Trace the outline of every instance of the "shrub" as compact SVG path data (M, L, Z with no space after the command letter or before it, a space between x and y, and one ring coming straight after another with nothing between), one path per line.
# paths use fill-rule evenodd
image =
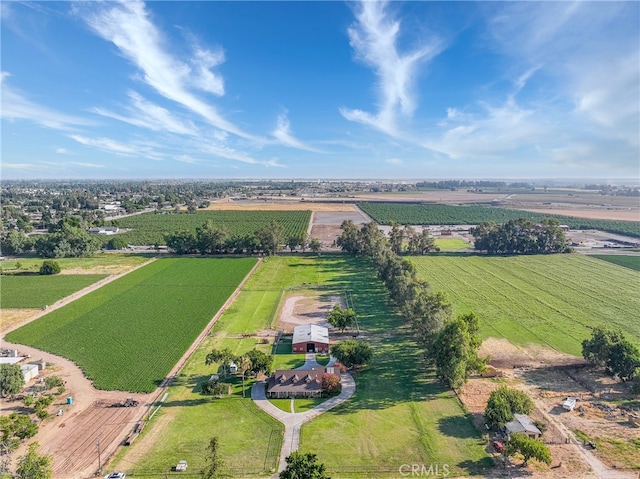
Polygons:
M322 375L322 392L331 395L337 394L341 391L340 376L333 374L326 373Z
M221 396L229 394L230 384L226 383L221 383L216 380L212 380L207 382L208 383L203 384L202 389L203 394L211 395L221 397Z
M51 389L55 387L58 387L63 385L63 380L56 376L49 376L45 378L45 385L47 389Z
M51 275L60 273L61 269L59 265L56 261L50 260L45 260L42 265L39 271L40 275Z

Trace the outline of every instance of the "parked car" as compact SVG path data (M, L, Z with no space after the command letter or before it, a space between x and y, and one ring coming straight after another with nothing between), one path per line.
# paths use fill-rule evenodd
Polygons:
M104 479L125 479L126 475L125 473L118 472L114 472L110 474L109 474L104 477Z
M499 441L493 441L492 445L496 452L501 453L503 452L504 448L503 444Z

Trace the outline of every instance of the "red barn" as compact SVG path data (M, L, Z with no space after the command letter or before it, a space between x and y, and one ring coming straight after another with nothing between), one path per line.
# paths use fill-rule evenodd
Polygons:
M294 353L329 353L329 339L328 328L313 324L308 324L306 325L301 325L294 328L292 347Z

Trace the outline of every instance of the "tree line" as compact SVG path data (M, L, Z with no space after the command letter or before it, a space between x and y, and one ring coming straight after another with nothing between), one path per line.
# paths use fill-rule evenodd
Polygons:
M234 236L225 225L216 225L213 221L209 220L201 226L197 228L195 233L187 230L164 236L168 247L177 254L224 254L228 253L245 254L255 254L260 253L268 255L276 255L285 244L292 252L299 248L304 253L308 249L317 254L321 248L321 242L316 238L310 238L306 233L285 237L284 228L281 224L273 220L267 225L250 234L241 236Z
M558 220L554 219L546 219L537 224L525 218L515 219L499 225L494 222L485 222L470 230L475 240L475 249L485 251L490 254L540 254L567 253L572 251Z
M389 239L382 233L375 222L368 223L359 228L351 221L344 221L341 226L342 233L336 242L343 250L354 257L359 256L368 258L377 270L378 276L384 283L392 300L410 326L418 346L429 363L435 365L438 376L443 382L453 388L460 387L468 378L470 372L484 370L485 360L479 357L477 351L480 346L478 318L472 313L452 318L451 304L443 293L432 291L427 283L417 277L415 266L408 260L399 256L401 241L394 234L394 226L397 235L400 226L393 225Z

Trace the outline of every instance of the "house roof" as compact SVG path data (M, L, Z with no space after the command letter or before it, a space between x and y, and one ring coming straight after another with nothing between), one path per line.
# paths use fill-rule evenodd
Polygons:
M307 324L294 327L293 344L308 342L316 342L328 344L329 342L329 337L328 328L314 324Z
M526 415L520 414L514 414L514 420L504 425L508 433L534 433L540 436L542 433L533 423L530 418Z
M322 375L330 371L326 368L315 368L310 370L276 370L272 376L268 379L267 386L267 393L274 393L281 392L286 393L308 391L320 391L322 388Z

